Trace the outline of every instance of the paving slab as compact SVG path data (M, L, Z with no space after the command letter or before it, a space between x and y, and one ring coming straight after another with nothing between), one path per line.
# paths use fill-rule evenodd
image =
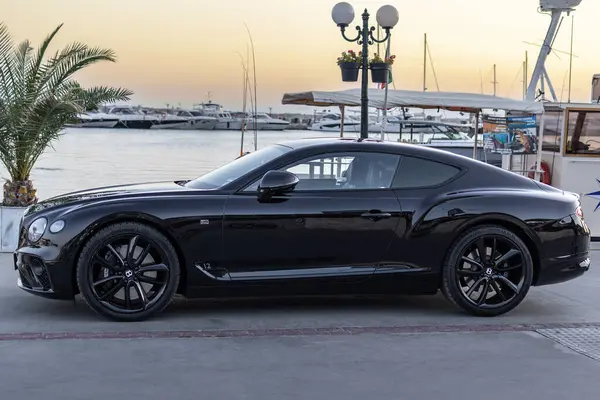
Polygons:
M288 400L301 399L484 399L488 400L527 399L559 400L596 398L600 385L600 363L575 353L535 333L514 333L458 333L407 335L322 336L265 338L122 340L97 341L83 340L22 342L17 345L13 342L0 342L0 383L2 399L84 399L88 400L117 398L138 399L284 399Z

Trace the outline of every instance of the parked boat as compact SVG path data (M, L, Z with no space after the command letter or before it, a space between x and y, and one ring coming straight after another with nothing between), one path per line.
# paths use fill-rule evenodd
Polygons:
M246 122L246 129L252 130L281 131L286 129L290 126L290 122L280 119L273 118L265 113L259 113L254 116L247 117Z
M108 109L106 113L112 117L116 117L120 120L113 128L139 129L149 129L158 122L159 117L156 115L149 115L137 110L130 106L116 106Z
M190 123L190 119L182 116L175 115L171 113L172 109L143 109L142 112L147 115L152 117L152 118L156 117L156 122L151 127L151 129L189 129Z
M448 151L468 157L473 157L475 142L473 138L468 135L468 127L461 128L458 124L454 124L432 120L423 120L417 119L403 120L393 117L387 117L384 134L388 140L396 140L400 142L416 144ZM501 155L493 153L484 153L484 147L483 140L479 137L477 148L478 155L488 163L499 166L501 165ZM382 126L380 123L370 125L370 136L374 138L379 138Z
M203 115L201 111L195 110L174 110L173 112L175 116L186 118L188 121L186 125L176 129L193 130L214 130L218 123L219 122L217 118Z
M116 126L119 122L119 118L105 113L97 112L87 112L89 113L79 114L78 117L78 122L76 123L66 125L67 127L84 128L112 128Z
M233 118L230 112L223 110L221 105L210 101L207 103L203 103L195 105L194 108L195 111L200 111L204 116L213 117L217 119L217 123L215 127L216 130L242 130L242 118Z
M341 132L341 126L343 125L344 132L360 132L360 120L356 120L350 117L346 116L342 124L342 119L341 114L333 113L327 113L322 116L319 120L312 123L309 129L314 131L335 132Z

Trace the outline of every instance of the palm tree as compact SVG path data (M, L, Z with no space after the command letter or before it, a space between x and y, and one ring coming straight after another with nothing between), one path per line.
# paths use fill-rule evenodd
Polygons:
M25 207L37 202L36 191L30 179L30 174L40 155L60 137L66 124L76 122L78 113L96 109L104 103L128 100L133 93L124 88L100 87L83 88L73 77L75 73L90 65L103 61L116 62L114 50L93 47L77 42L71 44L46 59L46 53L52 41L61 28L62 24L46 37L36 52L27 40L17 45L13 41L4 23L0 23L0 160L10 176L4 185L4 196L2 205L7 206Z

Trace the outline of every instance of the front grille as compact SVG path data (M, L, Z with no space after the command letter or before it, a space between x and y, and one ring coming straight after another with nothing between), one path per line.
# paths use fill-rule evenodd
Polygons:
M52 288L48 272L46 266L40 258L32 255L24 254L20 256L20 260L18 267L21 282L23 286L30 289L46 291L50 291Z

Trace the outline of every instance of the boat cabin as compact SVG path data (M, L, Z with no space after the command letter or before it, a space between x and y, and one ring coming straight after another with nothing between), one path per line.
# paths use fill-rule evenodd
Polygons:
M541 166L547 176L542 176L542 181L560 189L576 193L580 196L583 211L594 241L600 241L600 104L580 103L545 103L543 120L540 124L540 137L542 145Z

